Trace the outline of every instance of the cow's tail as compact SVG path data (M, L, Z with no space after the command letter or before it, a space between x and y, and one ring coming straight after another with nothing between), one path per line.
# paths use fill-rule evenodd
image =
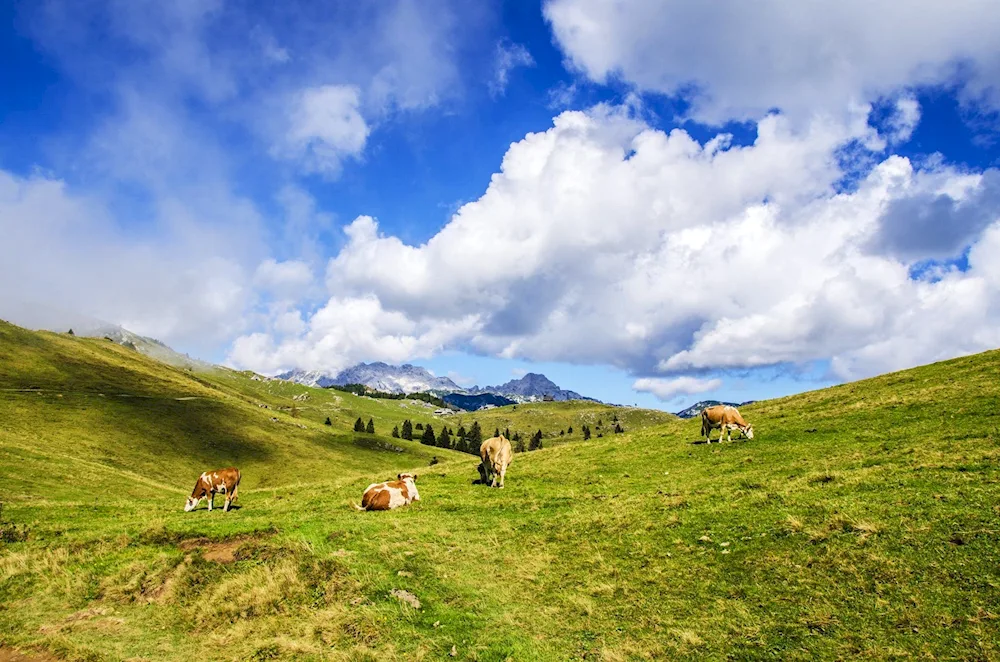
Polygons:
M238 490L241 479L241 473L237 468L237 476L233 490L231 502L237 501L238 496Z
M708 417L707 412L703 410L701 418L702 418L701 436L706 436L706 428L708 424Z

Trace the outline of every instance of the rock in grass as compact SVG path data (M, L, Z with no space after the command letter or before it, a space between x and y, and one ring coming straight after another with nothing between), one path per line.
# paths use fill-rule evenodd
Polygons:
M415 609L421 609L421 604L418 598L413 594L407 591L399 589L393 589L390 593L391 595L399 600L408 604Z

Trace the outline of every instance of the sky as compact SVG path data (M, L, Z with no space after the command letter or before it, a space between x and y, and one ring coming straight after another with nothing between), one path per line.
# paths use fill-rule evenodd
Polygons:
M610 402L678 410L699 399L743 401L784 395L1000 347L1000 12L992 0L929 1L845 0L835 3L648 0L559 0L477 3L443 0L266 3L249 0L13 0L0 7L0 317L26 326L55 328L97 319L155 337L195 357L269 375L296 368L334 372L361 361L412 362L464 385L501 383L530 371L544 373L561 386Z

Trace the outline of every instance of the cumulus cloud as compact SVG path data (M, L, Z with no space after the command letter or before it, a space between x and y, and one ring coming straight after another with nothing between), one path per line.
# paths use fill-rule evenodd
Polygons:
M717 378L709 379L703 379L687 376L682 376L671 379L655 378L641 378L632 383L632 389L639 392L651 393L661 401L666 402L680 395L691 395L709 391L719 388L722 384L722 380Z
M870 245L873 251L890 254L907 261L932 260L944 260L957 257L988 226L996 220L1000 209L1000 170L990 169L981 174L963 174L950 169L944 169L934 172L922 173L912 179L906 187L886 205Z
M359 110L360 92L355 86L325 85L304 90L295 95L289 105L289 125L283 144L276 146L274 151L279 155L298 161L306 172L316 172L332 177L339 175L344 159L358 157L363 150L370 130Z
M253 260L256 250L243 255L231 249L226 234L238 234L239 223L215 228L215 232L189 234L187 224L170 215L161 220L170 229L140 240L122 233L102 199L72 193L64 182L43 176L22 178L0 170L0 230L5 238L0 248L0 316L16 323L62 326L63 313L56 312L43 321L30 312L40 304L52 311L65 311L72 317L83 315L95 320L119 323L136 332L193 347L210 348L245 330L251 294L247 287L247 263ZM168 205L168 214L184 214L181 205Z
M335 373L361 360L398 363L417 358L429 358L470 333L472 324L470 319L444 320L414 320L399 312L385 309L375 296L348 298L332 298L303 325L299 332L279 339L278 334L258 332L236 338L228 357L228 362L237 367L269 372L303 366Z
M903 143L909 140L920 120L921 112L919 103L913 96L903 96L896 101L894 113L889 121L890 134L889 138L892 143Z
M507 88L510 72L519 67L530 67L535 65L534 60L526 47L520 44L503 41L497 43L494 59L494 77L489 83L489 89L492 96L502 96Z
M933 163L918 167L899 155L884 158L850 190L842 190L841 148L867 136L868 122L816 118L801 129L782 115L770 115L758 122L756 142L740 147L723 134L701 144L680 128L667 133L652 129L621 108L598 106L586 112L564 112L547 131L531 134L510 147L484 196L461 207L441 231L421 245L410 245L381 231L375 218L361 216L345 227L346 244L327 266L326 287L336 306L358 305L371 312L371 336L401 350L432 353L436 343L503 357L619 366L642 376L671 378L712 369L741 369L830 359L838 376L855 377L1000 344L998 311L989 306L956 305L954 316L946 312L956 299L984 302L997 298L1000 281L983 256L1000 212L990 193L993 174L977 175ZM959 210L975 205L975 220L925 243L899 244L893 205L924 195L947 196ZM328 317L286 350L274 348L286 367L344 360L380 349L361 345ZM968 271L945 267L933 279L911 279L911 268L921 261L959 249L972 244ZM377 329L381 315L406 332Z
M254 284L265 290L285 297L294 296L310 286L313 280L313 274L309 265L303 261L293 260L278 262L272 258L268 258L257 267L254 277Z
M547 0L543 10L570 65L599 83L618 76L646 90L690 97L692 117L716 125L731 119L757 119L776 106L794 119L809 119L816 112L839 115L849 102L866 103L903 88L951 81L961 64L970 96L990 104L998 101L995 84L1000 61L994 38L1000 27L1000 14L991 0L969 0L958 4L926 0L908 4L904 13L895 0L850 0L845 2L804 4L795 0L767 0L752 3L730 0L690 3L673 0L642 0L623 4L601 0Z

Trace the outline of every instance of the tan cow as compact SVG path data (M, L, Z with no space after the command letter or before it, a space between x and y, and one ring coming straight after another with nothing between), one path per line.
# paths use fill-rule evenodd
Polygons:
M227 513L232 504L238 497L238 486L241 479L241 474L239 470L233 467L208 472L203 472L198 479L191 495L187 500L184 510L188 512L195 509L202 499L208 499L208 511L213 510L215 493L220 492L226 494L224 509Z
M748 425L736 408L728 405L715 405L702 410L702 434L706 439L706 443L711 443L710 431L717 428L720 430L719 440L721 444L723 433L727 433L727 439L732 442L731 433L735 429L743 433L747 439L752 440L754 435L752 426Z
M389 481L369 485L363 494L361 506L354 505L357 510L389 510L421 500L415 484L418 475L406 473L402 473L397 476L397 481Z
M503 489L506 470L512 462L513 452L509 440L502 435L485 440L481 445L480 454L482 461L480 472L484 483L489 483L491 487L497 487L497 477L499 476L499 488Z

